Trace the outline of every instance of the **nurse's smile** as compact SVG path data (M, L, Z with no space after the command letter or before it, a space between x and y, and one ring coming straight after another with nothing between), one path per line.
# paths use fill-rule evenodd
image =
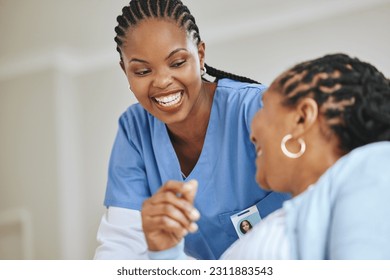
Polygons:
M169 111L174 110L179 108L183 101L183 91L171 91L171 92L160 94L152 97L152 99L156 104L159 109L165 111Z

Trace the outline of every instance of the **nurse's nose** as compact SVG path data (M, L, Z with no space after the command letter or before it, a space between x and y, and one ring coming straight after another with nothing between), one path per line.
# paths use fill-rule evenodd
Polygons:
M172 77L169 71L159 71L155 73L155 76L153 82L153 86L157 88L164 89L168 87L172 82Z

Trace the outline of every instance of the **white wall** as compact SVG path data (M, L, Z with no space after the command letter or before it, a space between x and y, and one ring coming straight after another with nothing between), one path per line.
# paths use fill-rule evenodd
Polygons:
M84 0L54 1L50 0L22 1L0 0L0 251L0 258L57 259L91 259L96 245L95 237L100 218L104 210L102 204L105 188L108 160L120 113L136 100L128 90L126 80L120 70L113 40L116 17L127 1L100 1ZM278 73L298 62L332 52L345 52L371 62L389 76L390 72L389 48L390 0L298 0L294 1L282 0L186 0L187 4L197 19L202 38L206 43L206 62L217 68L254 78L268 85Z

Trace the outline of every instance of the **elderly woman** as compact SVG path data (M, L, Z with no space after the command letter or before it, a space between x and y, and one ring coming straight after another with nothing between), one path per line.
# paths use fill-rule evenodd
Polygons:
M253 119L251 138L257 149L257 166L256 181L267 190L292 193L293 198L284 203L283 207L264 219L240 240L234 243L221 257L228 259L390 259L390 204L388 200L390 196L390 96L390 82L376 68L369 64L343 54L333 54L299 64L279 76L263 95L263 109L259 110ZM192 183L184 186L165 190L179 193L175 201L160 201L172 207L173 211L162 217L153 228L150 224L150 205L145 203L143 211L143 224L151 258L181 258L185 256L182 250L182 236L193 229L197 217L189 206L195 194L196 184Z

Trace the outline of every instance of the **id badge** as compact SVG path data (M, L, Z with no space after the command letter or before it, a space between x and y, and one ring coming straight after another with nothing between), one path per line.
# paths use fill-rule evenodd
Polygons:
M253 226L259 222L260 222L261 218L256 205L253 206L248 208L234 215L230 216L230 218L232 222L237 234L239 238L242 238L248 231L252 229Z

